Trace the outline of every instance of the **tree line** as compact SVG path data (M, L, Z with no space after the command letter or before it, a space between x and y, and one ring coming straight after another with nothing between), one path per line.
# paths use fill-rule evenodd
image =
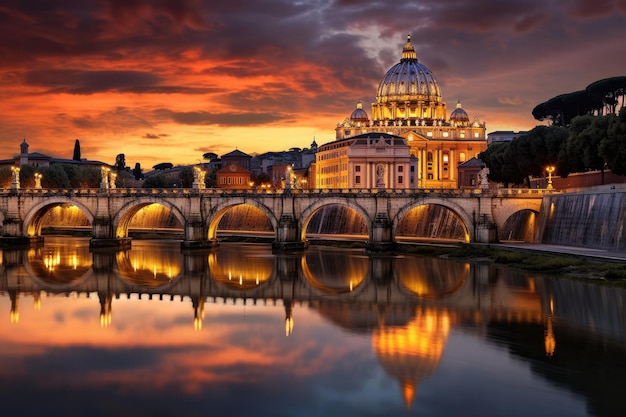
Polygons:
M506 184L523 184L530 186L530 176L545 176L546 166L555 166L557 175L565 178L571 173L598 170L603 173L606 168L619 175L626 175L626 108L622 107L618 114L608 114L596 116L586 114L573 117L567 127L556 124L549 126L538 126L511 141L505 142L495 142L478 155L489 169L489 180Z

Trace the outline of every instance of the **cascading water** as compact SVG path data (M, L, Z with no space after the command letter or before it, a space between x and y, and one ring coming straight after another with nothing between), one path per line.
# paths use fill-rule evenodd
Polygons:
M333 204L322 207L313 215L308 224L306 232L310 234L337 234L360 235L368 235L368 227L357 211L348 207L336 204Z
M52 207L43 215L41 222L42 230L42 234L47 234L66 233L70 232L75 234L78 232L91 232L91 226L88 218L78 207L71 205L64 204Z
M218 230L244 231L259 232L270 232L274 230L269 219L265 213L257 207L247 204L242 204L229 209L222 217L218 225Z
M611 250L626 250L626 192L622 191L606 190L544 196L540 217L538 241L542 243L599 248Z
M400 220L396 232L396 237L406 237L432 239L440 239L465 241L466 232L462 221L454 212L443 206L429 204L416 207L412 209Z

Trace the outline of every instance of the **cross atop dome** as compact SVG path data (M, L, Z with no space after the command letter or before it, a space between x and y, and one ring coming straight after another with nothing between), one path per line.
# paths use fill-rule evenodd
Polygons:
M407 41L403 48L402 57L400 62L413 61L417 62L417 59L415 50L413 46L410 41L411 36L409 33L407 36Z

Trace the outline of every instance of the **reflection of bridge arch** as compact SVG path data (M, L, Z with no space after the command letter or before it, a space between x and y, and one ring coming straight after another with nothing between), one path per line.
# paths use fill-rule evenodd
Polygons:
M465 284L468 278L470 269L469 263L463 262L457 262L436 258L403 256L395 258L394 273L394 281L398 283L405 291L421 298L432 299L439 299L457 293Z
M26 237L41 236L42 222L45 215L55 207L59 207L64 205L77 207L87 218L90 224L93 224L94 214L84 205L75 199L64 196L54 196L33 206L25 216L23 224L23 232Z
M238 253L233 253L229 251L213 251L208 254L208 269L210 279L219 287L228 290L234 290L244 292L251 290L262 290L268 286L271 282L276 281L277 273L274 258L249 256L244 263Z
M41 278L39 272L34 270L31 262L25 262L24 268L29 278L35 286L41 291L53 293L67 293L81 290L94 279L94 274L93 267L91 267L77 279L64 283L52 283Z
M352 256L347 258L343 255L339 255L330 251L322 256L326 258L334 255L340 258L337 263L333 263L324 266L323 271L313 271L309 263L310 254L306 254L301 257L301 265L302 275L306 284L321 294L330 294L339 295L348 293L352 293L356 296L372 281L367 279L370 275L370 265L367 257L356 257ZM329 277L326 276L326 269L334 275L330 279L334 282L329 282ZM320 264L319 260L312 263L316 266ZM358 262L360 258L364 262ZM345 261L356 261L356 262L347 262Z
M270 221L273 231L276 232L278 225L278 221L272 210L268 207L260 202L253 199L241 198L232 198L227 201L218 203L212 210L212 214L207 218L208 238L209 240L213 240L217 239L217 229L221 219L226 213L226 212L235 207L246 204L254 207L262 211Z
M112 225L115 232L115 238L128 238L129 226L134 216L143 208L153 204L157 204L169 209L174 215L183 227L186 225L186 219L185 217L177 206L165 200L161 200L153 197L140 197L133 201L122 206L116 215L113 219Z
M160 256L149 256L146 260L146 254L133 250L132 255L137 256L139 259L131 259L131 255L131 251L124 251L115 253L116 261L114 265L114 272L126 285L148 289L152 291L164 291L172 287L173 283L183 275L183 263L182 256L178 255L180 259L177 263L170 257L164 257L165 253L157 254ZM154 255L151 251L147 251L147 255Z
M408 215L410 211L421 206L434 205L443 207L449 210L462 221L461 223L465 231L465 242L467 243L475 241L472 225L476 222L469 217L467 211L450 199L445 200L440 198L425 198L414 203L408 204L400 209L396 215L392 220L393 228L393 236L397 236L397 229L400 222L404 217Z
M344 198L334 197L333 197L317 201L307 206L305 210L301 214L298 219L300 226L301 240L306 240L306 230L310 221L315 214L317 212L324 207L328 206L337 205L343 206L353 210L358 213L368 229L368 233L373 219L369 216L367 211L357 203Z

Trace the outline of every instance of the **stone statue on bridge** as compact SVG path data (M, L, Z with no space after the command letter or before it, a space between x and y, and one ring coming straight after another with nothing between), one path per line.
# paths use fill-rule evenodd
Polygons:
M488 167L484 167L486 168L482 168L479 172L480 183L479 185L481 189L489 189L489 186L488 175L490 171Z
M194 166L193 170L194 180L192 186L193 189L202 189L206 188L205 180L206 172L198 166Z

